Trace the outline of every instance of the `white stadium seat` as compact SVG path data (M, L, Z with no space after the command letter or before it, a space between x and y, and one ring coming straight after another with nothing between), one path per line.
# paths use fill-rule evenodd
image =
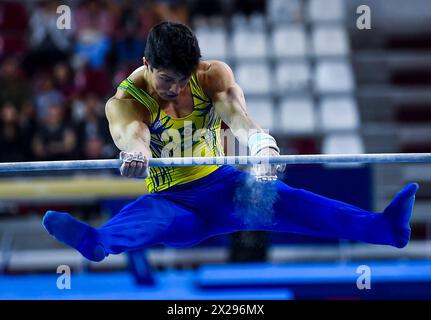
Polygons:
M359 128L360 124L360 120L358 108L355 100L351 97L347 96L348 97L325 97L321 100L319 105L320 117L320 122L323 130L355 130Z
M246 99L247 107L248 112L254 121L255 120L263 129L267 129L270 131L274 130L274 108L272 99Z
M316 65L314 81L315 81L315 89L320 93L328 93L351 92L354 88L354 81L351 67L348 62L340 61L318 61Z
M290 1L282 0L267 0L267 9L269 20L274 24L282 22L288 22L297 21L302 19L302 5L301 0L288 0Z
M364 153L364 145L362 139L358 134L354 133L347 134L343 133L333 133L335 134L330 134L325 137L323 141L322 148L323 153L328 154L357 154Z
M345 0L310 0L308 6L308 14L311 20L315 22L324 21L340 21L344 19L345 15Z
M316 122L316 118L312 99L306 98L285 98L280 105L280 113L277 117L278 124L280 127L279 129L284 133L312 133L315 129Z
M245 29L249 29L251 28L263 30L265 27L266 22L266 18L263 14L255 13L254 13L248 16L247 16L243 14L237 14L233 15L231 19L231 23L233 30Z
M297 25L299 26L286 26L276 27L273 32L271 40L274 51L274 55L278 58L301 57L305 57L309 49L309 44L306 33L304 27Z
M327 154L361 154L365 152L364 144L362 138L358 134L354 133L347 134L345 133L335 133L327 135L323 140L322 145L322 153ZM360 167L364 164L356 163L336 164L332 164L328 163L323 166L330 167Z
M256 30L252 28L248 29L239 28L233 32L232 39L232 49L233 57L237 59L250 58L261 59L266 58L268 45L266 33L264 30Z
M213 28L206 27L204 28L197 28L196 33L198 39L200 48L201 48L202 56L205 59L210 59L227 60L227 35L226 31L223 27Z
M309 88L311 80L311 74L310 65L305 61L300 62L281 62L276 65L275 73L277 81L277 89L279 93L282 93L291 91L304 90Z
M345 28L336 26L322 26L314 28L311 39L313 53L318 56L336 56L347 55L349 52L349 47L348 36Z
M243 62L236 65L235 72L236 80L243 90L246 96L246 98L248 94L269 95L271 92L271 77L269 65L265 63L253 63Z

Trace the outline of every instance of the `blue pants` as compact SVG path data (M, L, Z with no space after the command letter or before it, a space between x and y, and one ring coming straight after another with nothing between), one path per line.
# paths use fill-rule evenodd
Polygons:
M264 231L298 233L308 235L355 240L368 243L404 247L410 239L410 227L409 223L418 186L414 183L408 185L399 192L383 213L372 213L349 204L323 197L305 190L293 188L280 181L264 183L255 181L250 174L230 166L223 166L214 172L203 178L187 184L172 187L164 191L145 195L127 205L98 230L66 214L50 211L45 215L43 223L48 232L61 241L73 247L90 260L99 261L109 254L117 254L125 251L148 247L157 244L163 244L175 247L190 247L212 236L239 231L259 230Z
M259 216L260 212L251 212L260 205L250 205L254 200L265 201L261 199L253 199L253 189L262 188L262 183L251 181L249 174L231 166L223 166L211 174L201 179L184 185L172 187L165 191L145 195L125 207L97 231L97 238L108 253L118 253L128 250L160 244L177 247L192 246L207 238L236 231L255 230L298 233L317 236L355 240L369 243L391 245L399 247L407 244L410 234L408 224L410 208L406 208L397 216L390 216L379 213L372 213L348 204L323 197L301 189L292 188L280 181L269 183L264 186L270 195L274 189L276 194L271 212L265 212L266 217ZM249 191L250 195L237 193L242 189ZM261 192L260 197L267 195Z

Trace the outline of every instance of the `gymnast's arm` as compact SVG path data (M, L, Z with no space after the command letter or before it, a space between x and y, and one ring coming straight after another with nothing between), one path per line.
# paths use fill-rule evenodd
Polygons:
M107 102L105 108L105 113L109 123L109 127L111 135L115 144L122 152L120 156L123 160L123 164L120 170L121 174L128 177L135 177L146 178L148 175L148 160L151 158L150 143L151 134L147 125L150 115L145 107L144 109L140 103L132 98L128 98L123 90L119 89L114 97L110 98Z
M232 71L228 65L219 61L212 61L204 74L201 81L203 88L212 100L216 111L224 122L228 125L235 137L243 144L249 147L252 155L259 156L275 156L279 155L279 149L274 138L268 134L251 118L247 111L245 99L243 91L236 82ZM256 176L258 180L276 180L276 171L284 171L285 166L281 165L254 165L251 172Z
M228 65L220 61L211 61L209 67L203 74L201 81L203 88L213 102L216 111L230 129L234 135L242 144L247 145L249 136L251 132L259 132L264 130L248 115L244 94L241 88L236 82L232 71Z

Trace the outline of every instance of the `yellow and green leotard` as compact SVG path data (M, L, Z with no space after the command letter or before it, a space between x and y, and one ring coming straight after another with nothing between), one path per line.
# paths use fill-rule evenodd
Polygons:
M162 150L172 141L168 139L167 140L169 129L177 129L180 135L181 147L180 152L181 156L197 156L202 157L223 156L224 153L220 137L221 120L214 108L212 102L205 93L202 88L195 73L192 77L189 83L193 99L193 111L187 116L180 118L175 118L168 115L162 110L155 99L150 96L147 92L135 85L131 79L125 79L118 87L126 91L142 104L150 113L151 121L149 128L151 135L150 149L154 158L162 157ZM204 166L166 167L150 167L150 173L146 181L149 192L155 192L164 190L172 186L184 184L201 178L215 171L220 166L216 165ZM197 130L200 135L196 138Z

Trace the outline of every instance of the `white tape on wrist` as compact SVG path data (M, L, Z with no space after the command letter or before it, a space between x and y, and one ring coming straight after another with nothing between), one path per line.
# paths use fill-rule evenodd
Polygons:
M249 146L251 156L255 156L262 150L268 148L272 148L276 150L278 152L280 152L280 149L279 149L275 140L272 136L266 133L262 132L258 132L251 135L248 140L248 148Z

